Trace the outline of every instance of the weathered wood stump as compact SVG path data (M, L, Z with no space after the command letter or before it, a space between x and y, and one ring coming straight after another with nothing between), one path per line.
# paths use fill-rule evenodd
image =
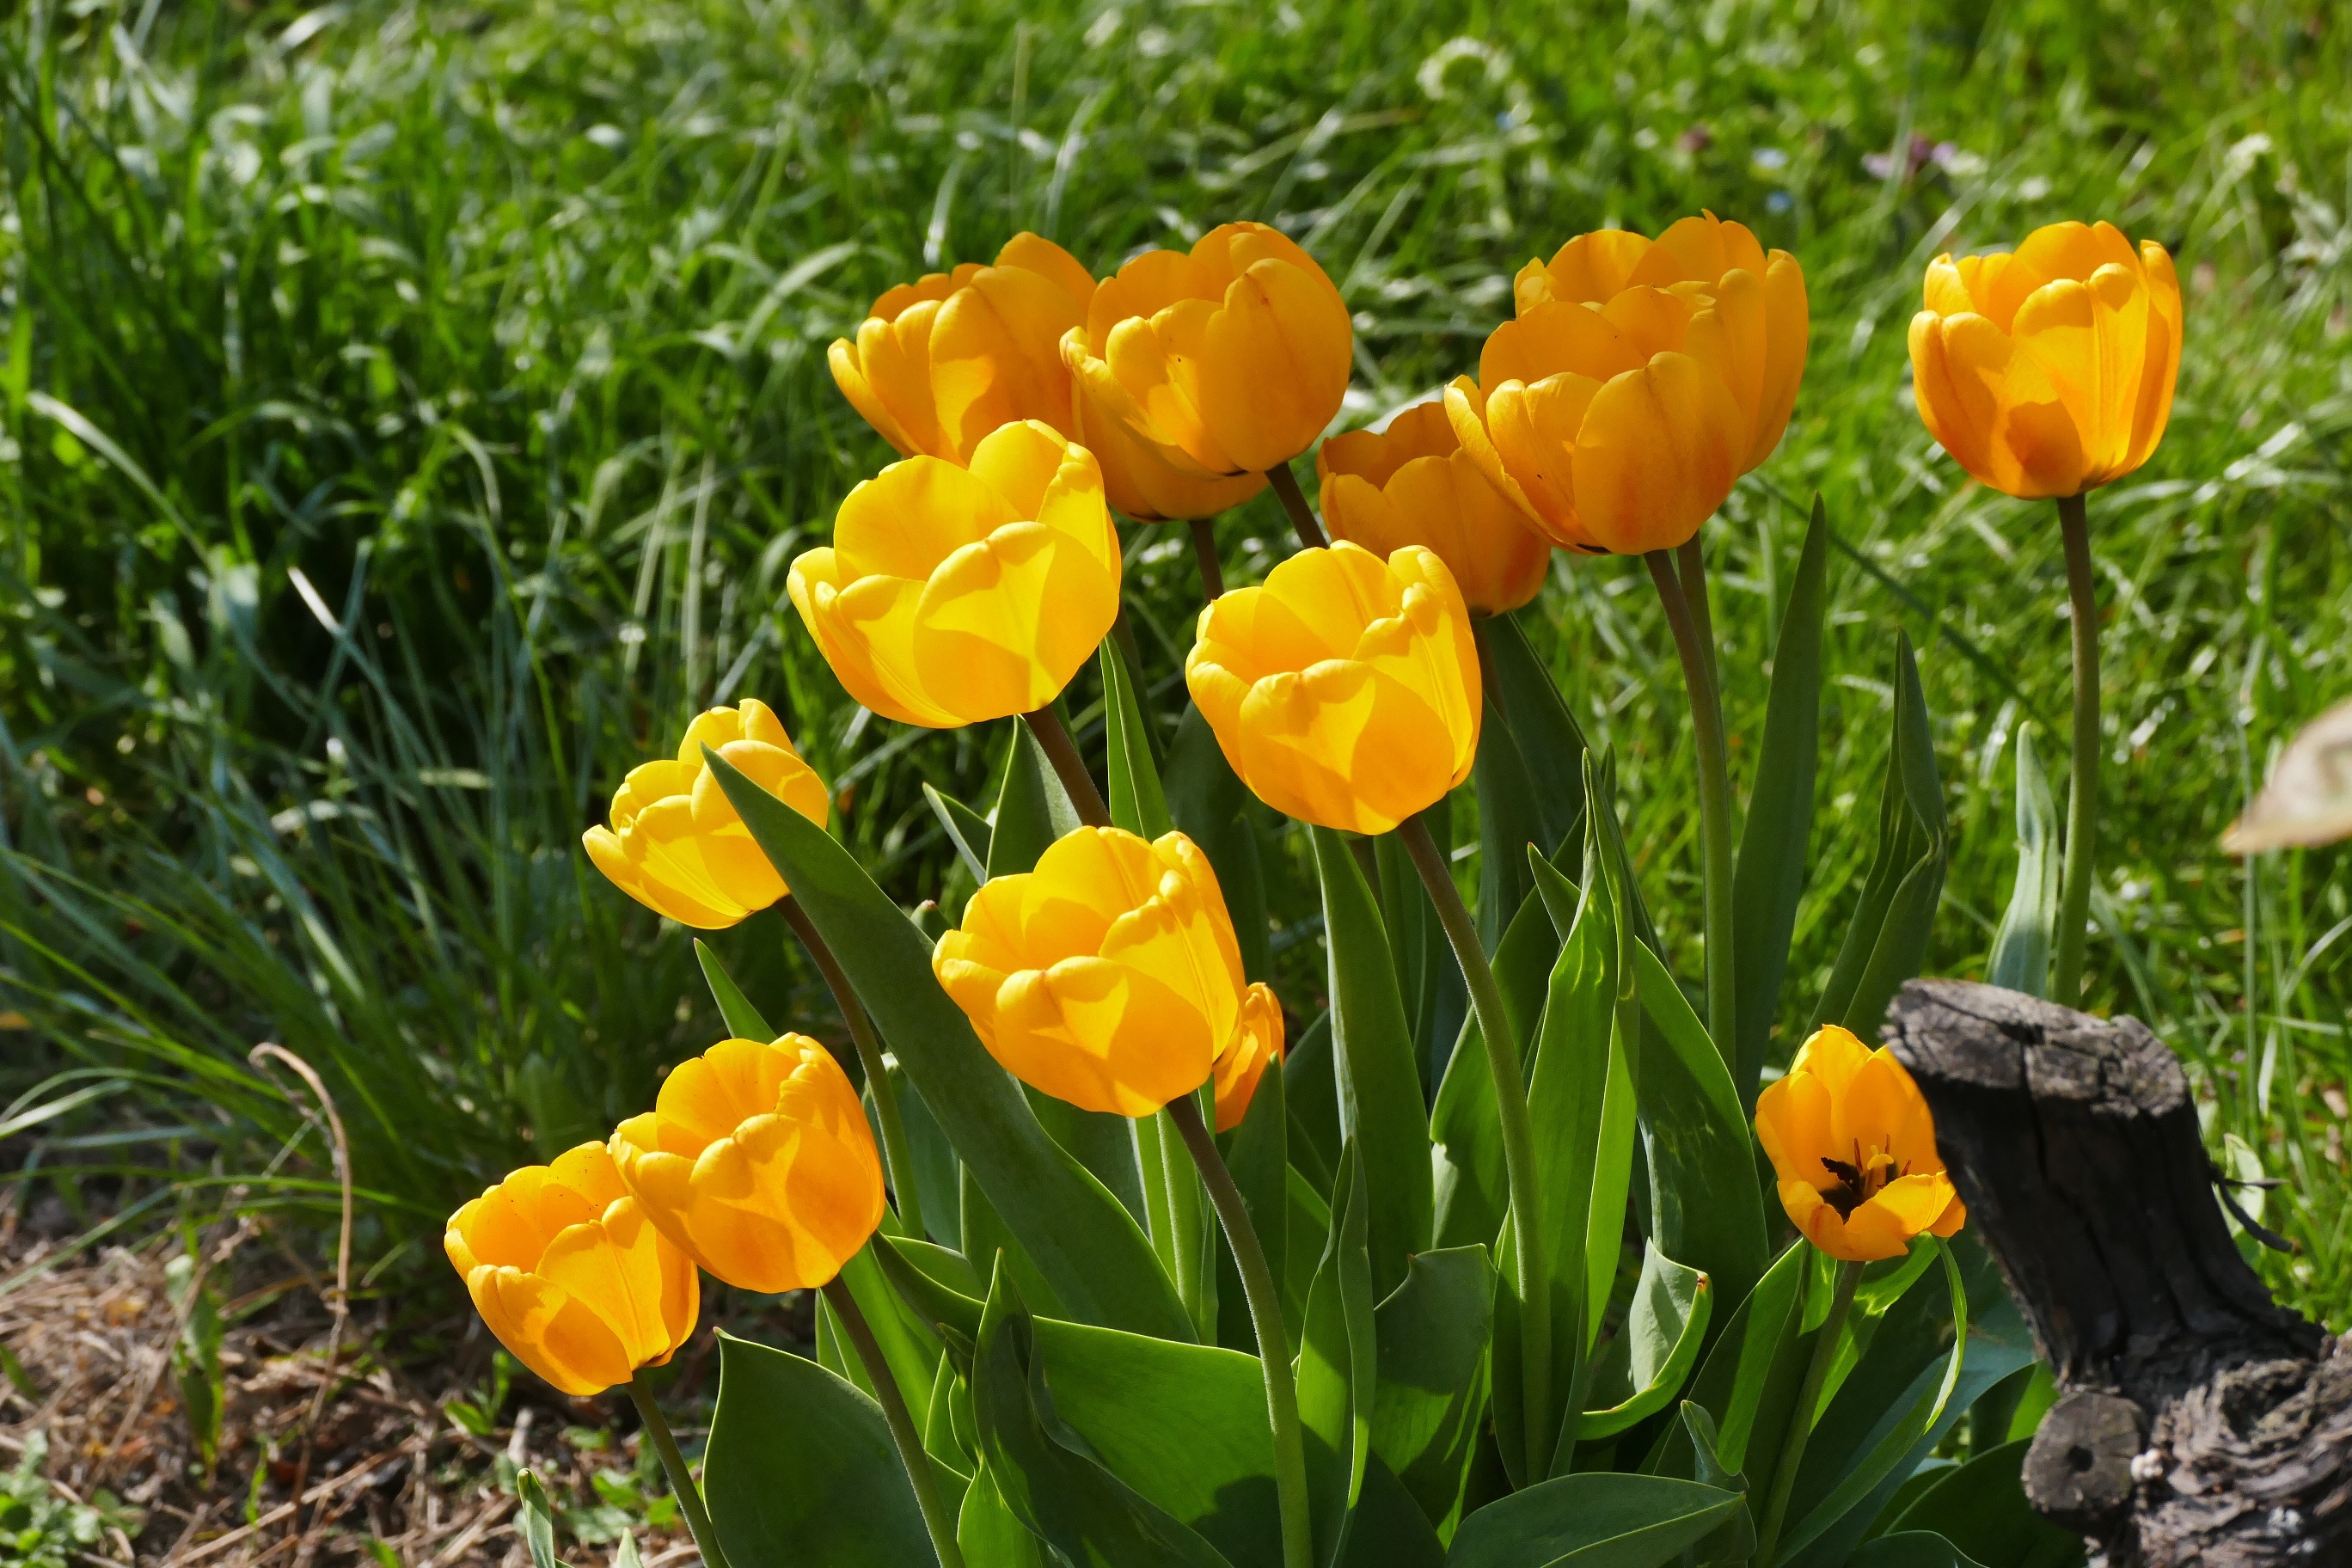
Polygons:
M1996 1258L2064 1393L2038 1432L2024 1466L2025 1490L2037 1511L2091 1538L2095 1562L2109 1568L2263 1568L2352 1563L2352 1346L2275 1303L2237 1248L2221 1216L2187 1080L2174 1055L2137 1019L2102 1020L2016 993L1969 982L1916 981L1906 985L1891 1008L1885 1039L1916 1079L1935 1115L1937 1139L1975 1232Z

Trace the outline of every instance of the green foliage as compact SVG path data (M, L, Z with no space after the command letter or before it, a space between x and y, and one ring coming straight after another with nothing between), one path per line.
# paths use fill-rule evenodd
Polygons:
M123 1508L110 1491L100 1490L87 1505L51 1486L45 1474L48 1448L46 1434L37 1428L27 1435L15 1469L0 1474L0 1560L23 1568L62 1568L100 1549L110 1528L136 1533L142 1525L139 1511Z

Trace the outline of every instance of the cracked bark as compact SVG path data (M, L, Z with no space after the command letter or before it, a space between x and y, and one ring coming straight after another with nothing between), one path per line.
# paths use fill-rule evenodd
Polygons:
M2352 1563L2352 1346L2275 1303L2237 1248L2223 1221L2186 1079L2174 1055L2137 1019L2102 1020L1998 987L1955 981L1912 981L1895 1001L1885 1039L1918 1082L1936 1117L1937 1142L1976 1231L1997 1259L2064 1393L2037 1435L2023 1468L2028 1497L2041 1513L2091 1538L2094 1563L2111 1568L2242 1568Z

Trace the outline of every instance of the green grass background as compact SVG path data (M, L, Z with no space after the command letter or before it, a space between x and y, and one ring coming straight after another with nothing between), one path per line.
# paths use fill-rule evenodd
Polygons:
M1917 425L1903 342L1925 261L2067 216L2105 217L2173 247L2187 290L2187 351L2170 434L2148 467L2091 501L2106 658L2103 868L2088 1005L2145 1016L2186 1058L2216 1145L2234 1132L2287 1184L2267 1213L2304 1250L2263 1265L2299 1306L2346 1326L2347 861L2341 849L2233 861L2214 841L2295 724L2346 692L2352 488L2352 20L2338 5L1971 0L1452 5L551 0L466 5L43 0L1 23L0 698L0 1090L96 1096L7 1143L74 1205L118 1177L161 1205L242 1202L320 1224L332 1178L300 1108L246 1058L273 1037L322 1068L351 1128L369 1279L428 1263L443 1214L509 1165L601 1132L718 1027L687 943L600 882L576 845L621 774L711 700L763 696L842 792L841 831L907 902L968 891L917 785L980 797L1003 729L934 736L859 716L831 680L782 595L789 559L825 537L838 498L891 455L835 393L823 354L883 287L1042 231L1097 269L1235 217L1277 222L1319 258L1358 313L1350 419L1372 419L1473 366L1517 266L1579 231L1715 209L1801 258L1813 300L1811 362L1788 439L1707 529L1739 790L1760 724L1770 638L1812 491L1837 528L1820 816L1780 1050L1826 975L1873 837L1896 626L1917 642L1956 839L1933 967L1979 973L2012 873L2014 734L2031 720L2062 768L2069 675L2054 514L1969 486ZM1693 764L1672 645L1637 563L1561 558L1528 622L1590 734L1620 749L1631 839L1679 967L1697 973ZM1172 691L1198 589L1181 534L1129 530L1129 597L1152 681ZM770 1012L816 1027L831 1016L767 914L719 944ZM1290 1003L1315 1003L1310 890L1291 870L1275 878ZM1267 498L1223 522L1229 574L1261 575L1288 532Z

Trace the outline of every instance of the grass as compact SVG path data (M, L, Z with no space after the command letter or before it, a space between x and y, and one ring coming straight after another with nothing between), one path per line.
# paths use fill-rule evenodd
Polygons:
M352 1128L366 1268L385 1279L428 1257L438 1216L507 1165L602 1130L718 1026L687 949L595 879L573 847L619 775L711 700L766 697L840 793L842 831L907 902L964 890L918 783L979 797L999 735L899 730L849 707L781 596L791 555L824 537L840 495L889 456L832 389L823 353L883 287L1039 229L1098 269L1236 216L1277 221L1320 258L1358 313L1357 420L1376 417L1470 366L1521 262L1593 226L1655 227L1701 205L1746 221L1807 266L1815 333L1790 437L1709 529L1738 786L1803 508L1818 489L1838 531L1817 861L1790 977L1790 1030L1825 976L1870 846L1896 625L1917 641L1956 838L1934 969L1979 972L2013 868L2013 736L2032 720L2055 768L2067 724L2063 574L2053 513L1968 486L1916 421L1902 342L1925 260L2065 216L2104 216L2173 247L2189 294L2186 363L2171 432L2147 469L2092 499L2105 652L2105 838L2088 1005L2139 1012L2183 1053L2217 1143L2233 1132L2288 1182L2265 1216L2304 1249L2263 1264L2283 1292L2341 1329L2352 1286L2343 1106L2352 1072L2344 851L2225 858L2214 841L2286 734L2347 687L2352 488L2352 44L2332 6L2074 4L2067 0L1534 5L823 4L546 0L450 7L80 2L29 5L0 26L0 266L11 336L0 377L0 988L16 1016L0 1090L76 1068L126 1089L26 1131L54 1191L100 1180L235 1183L311 1224L331 1205L332 1176L303 1115L245 1056L272 1037L322 1067ZM1562 559L1529 620L1588 731L1620 750L1630 831L1667 939L1696 973L1697 857L1678 671L1637 564ZM1130 598L1153 680L1173 678L1197 591L1181 536L1130 530ZM770 1016L830 1020L767 915L721 944ZM1223 522L1229 574L1261 574L1287 532L1267 500ZM1295 869L1273 895L1297 936L1311 905ZM1308 947L1284 969L1295 1006L1314 994Z

